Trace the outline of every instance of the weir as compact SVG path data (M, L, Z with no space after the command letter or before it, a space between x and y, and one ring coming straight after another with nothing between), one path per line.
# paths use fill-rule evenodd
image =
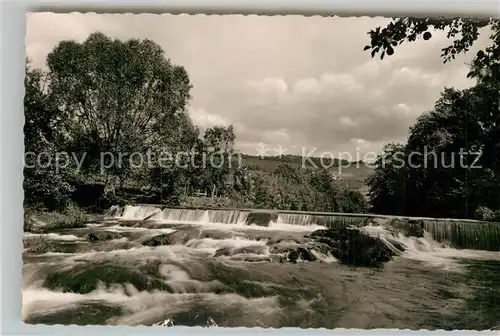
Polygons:
M189 208L171 207L166 207L159 205L141 204L122 207L114 206L109 210L112 216L127 220L152 220L185 223L196 223L201 224L206 223L270 226L274 224L282 224L302 226L323 226L328 228L348 226L391 225L392 220L406 221L408 224L418 222L432 237L437 242L447 244L458 249L471 249L495 251L500 251L500 223L486 222L474 220L458 219L446 219L419 217L406 217L369 214L335 213L307 212L302 211L246 209L202 208L193 207Z

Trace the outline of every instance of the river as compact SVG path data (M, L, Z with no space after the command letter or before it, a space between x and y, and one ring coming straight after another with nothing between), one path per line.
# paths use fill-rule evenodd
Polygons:
M438 238L437 224L426 225L423 237L409 237L389 230L383 224L364 228L367 234L396 241L404 246L404 252L378 268L356 267L343 264L331 255L314 252L315 261L279 262L277 250L285 244L301 244L311 232L324 228L328 224L307 215L282 215L264 225L248 224L248 212L169 209L163 210L147 206L129 206L117 209L111 216L77 229L67 229L42 235L25 233L25 241L43 239L52 246L48 252L40 253L24 252L22 316L25 323L99 325L166 325L244 327L358 328L461 329L485 330L500 325L500 253L490 246L500 243L497 236L481 239L488 232L483 228L463 231L460 242L485 242L486 249L458 249ZM166 237L164 243L150 243L157 236Z

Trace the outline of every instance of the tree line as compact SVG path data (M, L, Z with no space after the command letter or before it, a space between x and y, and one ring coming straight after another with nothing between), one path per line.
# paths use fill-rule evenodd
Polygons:
M138 189L144 194L142 200L149 200L175 205L199 191L227 198L242 206L317 211L370 212L382 214L500 220L500 122L499 118L500 25L498 20L461 18L396 18L385 27L379 27L369 32L370 42L364 49L382 58L393 55L399 44L432 39L432 29L446 31L453 44L441 51L445 64L461 53L467 53L477 40L481 29L489 29L491 45L478 51L474 57L467 76L476 80L474 87L463 90L445 87L434 107L422 114L410 129L406 144L387 143L368 181L370 204L357 192L339 189L329 171L284 164L269 172L254 166L231 165L236 137L233 127L216 126L203 132L192 122L187 112L192 85L185 67L172 64L160 47L150 40L114 40L100 33L91 34L84 42L61 41L47 57L47 70L35 69L27 60L25 83L25 150L31 152L61 152L86 153L85 165L81 169L71 166L57 173L52 166L25 168L25 204L53 210L63 208L70 203L80 185L92 183L102 185L102 191L95 194L96 202L106 204L130 201ZM129 163L99 173L100 153L143 152L162 149L171 152L219 153L223 164L216 167L196 165L149 166L134 170ZM284 159L294 163L298 158L290 156Z
M363 49L371 52L371 56L380 55L380 59L394 54L397 46L403 43L413 42L421 38L428 40L432 38L432 29L446 31L448 38L453 40L451 45L443 49L441 55L445 63L452 61L460 53L467 53L478 39L481 29L489 31L491 44L474 55L467 77L475 79L475 86L463 90L444 88L434 108L422 114L410 129L407 142L387 144L377 162L374 174L367 181L370 191L372 210L377 213L416 216L467 218L500 221L500 73L500 21L493 19L456 18L409 18L396 18L385 27L379 27L369 32L371 43Z
M191 120L187 111L191 98L191 84L186 68L171 63L160 46L150 40L131 39L124 41L110 38L99 32L91 34L84 42L62 41L47 55L47 70L34 68L28 58L26 63L24 108L25 116L25 152L36 153L45 152L49 157L61 152L85 158L80 166L72 162L63 169L56 169L56 165L40 165L33 161L35 156L26 157L24 176L25 206L60 211L75 202L102 209L113 204L134 201L181 205L187 197L202 193L229 199L236 205L248 207L319 211L367 212L367 205L363 196L355 191L343 190L337 186L331 173L323 169L305 169L284 163L271 172L234 162L236 134L233 127L217 125L202 132ZM126 153L147 154L147 152L192 153L189 164L161 165L158 161L135 167L132 160L122 160L119 166L108 161ZM203 164L202 160L215 154L220 162L216 164ZM290 162L298 161L297 157L287 157ZM104 162L102 152L107 154Z

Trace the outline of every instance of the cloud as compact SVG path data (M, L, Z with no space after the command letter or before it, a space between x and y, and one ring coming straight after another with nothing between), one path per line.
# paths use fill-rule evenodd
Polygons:
M203 129L211 128L218 125L225 126L231 125L227 119L225 119L220 116L212 114L207 113L205 109L199 108L201 109L196 109L190 108L188 111L192 119L195 124Z
M62 39L82 40L92 32L99 31L116 38L148 38L159 44L173 63L184 65L193 83L192 102L189 110L194 122L202 128L231 124L235 125L238 149L254 152L260 142L282 146L299 153L305 148L331 152L348 151L379 151L385 143L392 141L405 141L409 128L420 114L431 108L445 86L463 88L474 83L466 78L467 64L476 50L460 56L451 63L443 64L439 50L450 43L442 32L436 32L429 41L419 41L399 46L394 55L383 60L371 58L369 53L362 50L369 41L366 33L372 28L386 24L390 20L383 18L334 18L291 16L279 17L229 15L225 16L183 15L117 15L33 13L28 18L26 42L28 54L38 66L43 66L47 54ZM479 46L486 45L486 35L480 37Z
M248 80L248 86L253 89L255 89L256 94L265 94L278 95L286 93L288 89L288 87L284 80L280 78L265 78L261 80Z

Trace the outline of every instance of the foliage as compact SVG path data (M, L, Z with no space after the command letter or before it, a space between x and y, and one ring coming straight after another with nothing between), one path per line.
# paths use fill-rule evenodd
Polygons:
M25 197L24 204L42 208L50 211L63 209L70 204L70 198L74 189L65 179L61 174L55 172L54 169L36 167L32 168L25 168L24 179L23 185Z
M367 184L369 188L369 196L373 212L381 214L387 214L402 215L406 213L406 190L405 185L407 172L406 159L406 147L401 144L390 143L384 146L382 155L380 155L375 163L374 173L367 179Z
M475 218L486 220L496 220L495 211L500 205L498 190L500 186L500 109L498 96L500 80L500 21L496 19L450 18L424 18L407 17L395 19L384 28L379 27L369 32L371 42L363 50L370 50L372 58L379 53L381 60L386 55L392 55L396 47L405 42L412 42L421 37L425 40L432 38L432 30L446 31L453 44L441 50L444 63L454 60L459 53L468 53L478 38L481 30L489 29L491 45L477 52L474 57L467 77L477 79L476 86L465 90L444 89L433 110L423 114L410 130L408 141L404 148L404 169L396 169L391 165L382 166L379 159L374 175L368 180L374 212L390 213L393 205L392 213L425 216ZM390 149L385 148L384 157L393 155Z
M51 213L46 214L44 217L46 225L44 229L46 232L55 231L62 229L76 228L80 228L85 227L86 223L91 220L91 216L89 215L79 208L73 205L69 205L63 212Z
M26 151L44 151L53 157L59 152L70 153L84 159L82 169L78 169L74 163L58 171L54 165L25 169L26 205L40 205L47 210L63 212L58 219L49 218L50 227L77 227L85 224L86 217L71 206L71 200L78 202L89 195L96 199L82 205L93 210L131 201L156 202L171 205L179 205L200 192L226 201L220 203L242 207L273 208L316 211L366 211L366 202L360 193L340 189L329 171L317 168L303 169L301 156L287 156L279 160L281 165L270 171L248 167L242 162L243 156L234 149L236 134L233 126L216 125L201 132L192 122L187 112L191 86L188 74L182 66L173 65L160 47L151 41L133 39L124 41L109 38L101 33L92 33L84 42L61 41L47 57L48 71L26 67L25 125ZM149 161L137 162L138 154Z
M203 139L206 160L203 164L203 173L206 181L210 181L210 184L203 183L200 187L204 188L209 194L214 186L218 195L226 196L233 186L235 181L230 179L233 179L234 171L232 164L238 164L238 162L233 162L234 144L236 137L234 133L234 127L231 125L227 127L219 126L215 126L206 130Z
M486 221L490 221L495 219L495 213L490 209L486 207L482 206L480 206L480 207L476 209L475 215L477 219Z
M340 195L339 206L339 211L346 213L364 213L368 212L369 206L367 201L363 195L358 191L350 190L345 188Z
M25 141L25 163L23 188L24 186L25 205L39 207L51 210L64 209L69 203L73 189L66 180L67 176L62 172L57 172L48 160L55 158L55 154L63 137L58 127L60 123L59 111L53 103L52 98L46 90L46 78L44 73L37 69L33 69L27 59L25 75L25 90L24 105L25 123L24 127Z
M70 203L64 210L56 211L48 211L42 210L28 206L25 206L25 211L24 215L25 227L25 232L41 232L46 233L56 231L63 229L82 228L86 226L86 224L94 218L93 216L87 213L80 208ZM46 240L42 239L38 243L42 243Z
M286 164L282 164L271 174L262 172L254 168L250 172L252 186L251 191L251 203L257 208L329 212L366 212L367 208L365 199L358 191L343 191L339 190L331 173L326 170L314 170L306 169Z
M371 56L374 57L379 53L381 60L386 55L393 55L395 51L394 48L403 43L416 41L420 36L425 40L429 40L432 36L431 29L445 31L449 39L453 39L452 44L442 49L441 56L445 63L456 58L458 54L468 52L477 40L481 29L486 27L490 29L491 33L490 37L491 45L484 49L478 51L473 60L468 77L476 78L481 81L491 82L498 86L498 82L500 71L500 21L496 19L458 18L446 18L442 17L434 18L429 17L425 18L407 17L395 19L384 28L378 27L368 33L370 36L370 45L365 46L364 50L371 50Z
M500 206L500 198L497 191L500 186L499 152L500 148L500 120L498 94L491 86L485 83L479 83L475 86L466 90L445 89L436 103L434 109L421 115L410 129L407 145L388 145L377 162L375 172L368 180L373 211L378 213L417 216L473 218L481 207L496 209ZM399 153L399 166L394 165L395 153Z
M187 116L186 106L190 98L191 83L184 67L174 65L166 58L162 49L152 41L132 39L124 42L117 39L113 40L101 33L93 33L82 43L71 41L61 41L48 56L47 62L49 69L50 89L64 119L68 120L67 128L73 139L70 147L77 151L87 153L87 169L98 169L102 153L111 153L116 161L120 154L126 156L119 164L114 164L112 170L106 172L109 179L105 182L113 182L113 176L121 177L130 171L131 160L126 154L143 153L153 145L174 149L195 130Z

